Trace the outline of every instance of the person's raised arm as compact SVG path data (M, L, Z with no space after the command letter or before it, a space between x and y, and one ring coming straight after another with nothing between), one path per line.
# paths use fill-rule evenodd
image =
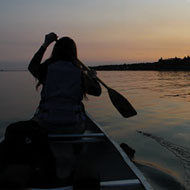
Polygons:
M48 46L53 42L57 40L58 36L54 33L50 33L46 35L45 38L44 42L37 52L35 54L30 62L30 65L29 63L28 69L34 77L38 79L39 77L39 72L40 64L42 60L44 54Z

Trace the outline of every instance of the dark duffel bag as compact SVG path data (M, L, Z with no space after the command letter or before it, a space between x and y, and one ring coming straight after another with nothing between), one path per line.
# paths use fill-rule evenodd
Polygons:
M56 174L55 167L55 162L54 157L50 148L48 140L48 135L46 129L40 126L34 121L30 120L28 121L20 121L9 125L5 132L5 137L3 141L0 146L1 150L0 151L2 156L1 159L2 171L5 171L7 167L10 168L10 165L28 165L31 169L32 172L30 173L31 177L27 183L31 186L41 186L45 183L46 185L52 181Z

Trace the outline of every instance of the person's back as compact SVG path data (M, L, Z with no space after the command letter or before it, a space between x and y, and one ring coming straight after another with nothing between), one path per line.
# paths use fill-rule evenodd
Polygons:
M49 130L59 132L65 133L74 131L77 132L75 126L83 123L85 118L81 102L83 98L82 90L81 77L81 70L70 62L58 61L53 63L48 66L48 69L45 83L43 86L41 94L41 99L39 107L39 111L35 114L35 118L43 125L48 125ZM65 126L64 127L59 126Z
M44 85L41 95L42 99L46 100L51 99L51 100L55 99L61 101L62 99L65 101L71 102L76 104L81 102L80 101L82 100L81 81L81 71L74 65L70 62L60 61L56 61L56 62L49 65L45 84ZM62 107L64 107L61 105L56 105Z

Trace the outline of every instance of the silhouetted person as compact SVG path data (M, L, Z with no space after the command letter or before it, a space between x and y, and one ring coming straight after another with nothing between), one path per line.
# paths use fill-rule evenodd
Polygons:
M57 35L54 33L50 33L45 36L45 41L37 52L32 59L29 65L28 69L32 74L38 81L37 87L42 84L41 100L38 108L34 116L33 120L37 121L41 125L47 127L49 132L56 133L80 133L84 132L85 128L85 116L84 107L82 103L83 98L88 94L98 96L101 94L101 88L99 84L96 80L96 72L89 72L85 74L77 60L77 50L75 42L71 38L67 37L63 37L57 40ZM42 58L45 52L47 47L56 40L56 42L52 51L51 57L41 64Z

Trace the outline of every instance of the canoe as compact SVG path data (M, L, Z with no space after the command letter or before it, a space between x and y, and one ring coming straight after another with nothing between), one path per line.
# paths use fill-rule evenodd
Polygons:
M117 143L111 139L99 125L88 115L86 122L86 131L82 134L52 134L48 135L49 143L50 141L52 151L56 161L56 173L59 180L55 180L55 184L51 185L51 187L44 186L28 188L31 190L41 190L45 189L60 190L90 189L88 190L103 189L108 190L112 189L117 190L152 190L151 186L143 175L135 165L129 157Z

